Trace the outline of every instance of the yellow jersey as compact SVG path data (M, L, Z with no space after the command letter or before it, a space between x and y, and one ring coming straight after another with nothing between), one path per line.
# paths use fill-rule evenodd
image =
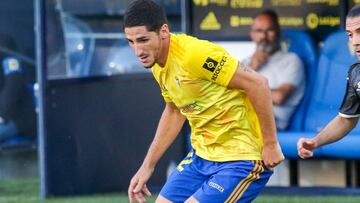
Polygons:
M238 66L238 60L231 56L221 47L215 44L205 40L201 40L184 34L171 34L169 52L165 66L161 67L156 63L152 68L152 72L160 87L165 102L170 102L175 104L183 115L187 118L191 127L191 142L196 154L201 157L207 160L219 162L242 160L261 160L261 153L263 144L262 135L258 118L246 93L241 90L227 88Z

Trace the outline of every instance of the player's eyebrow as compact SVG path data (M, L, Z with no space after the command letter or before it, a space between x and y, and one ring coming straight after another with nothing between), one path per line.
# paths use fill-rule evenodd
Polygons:
M146 36L142 36L135 39L139 41L148 39L148 37Z

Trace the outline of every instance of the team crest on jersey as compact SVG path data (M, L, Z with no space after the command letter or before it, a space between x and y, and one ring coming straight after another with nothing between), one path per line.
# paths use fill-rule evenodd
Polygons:
M180 81L178 78L178 77L175 77L175 81L179 88L180 86L181 88Z
M218 62L213 59L209 57L208 57L204 64L203 63L203 68L204 68L210 71L210 72L214 72L218 64Z
M357 84L357 88L356 91L360 91L360 80Z
M2 63L3 67L4 74L7 75L11 74L12 73L18 72L22 72L22 68L21 68L19 60L13 57L7 57L9 58L5 58Z

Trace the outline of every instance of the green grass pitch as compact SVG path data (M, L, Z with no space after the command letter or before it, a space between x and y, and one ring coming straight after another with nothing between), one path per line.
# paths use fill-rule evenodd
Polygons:
M115 203L127 203L128 201L126 194L108 194L89 196L74 197L58 198L52 198L44 200L41 200L39 196L39 179L26 179L24 180L5 180L0 181L0 203ZM317 196L270 196L260 195L253 203L360 203L360 196L323 196L325 197ZM150 203L154 202L155 198L148 198L148 202Z

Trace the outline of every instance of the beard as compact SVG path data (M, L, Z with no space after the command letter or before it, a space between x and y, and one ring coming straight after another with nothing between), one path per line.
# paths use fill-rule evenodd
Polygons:
M257 47L256 49L264 52L270 54L270 53L274 53L275 51L279 49L280 46L278 42L259 42L261 43L257 43Z

